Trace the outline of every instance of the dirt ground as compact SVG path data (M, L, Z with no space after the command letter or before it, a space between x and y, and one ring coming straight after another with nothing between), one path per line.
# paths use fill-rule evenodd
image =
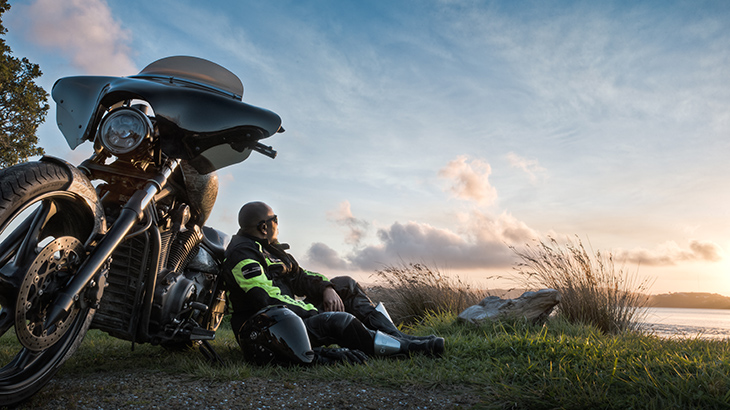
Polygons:
M469 408L480 402L478 395L469 391L425 389L421 388L405 389L391 389L358 385L344 381L330 382L309 381L289 382L249 378L242 380L223 382L211 382L184 375L179 376L145 370L137 372L107 373L95 376L74 377L70 374L57 375L45 388L20 408L25 409L195 409L396 409L438 409Z

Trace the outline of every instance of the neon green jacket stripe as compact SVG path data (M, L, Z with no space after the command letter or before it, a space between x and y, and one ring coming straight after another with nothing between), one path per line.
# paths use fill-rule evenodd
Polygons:
M310 276L321 277L324 281L329 282L329 279L325 276L319 273L302 269L306 274Z
M238 263L232 270L233 275L240 288L246 292L252 289L257 288L264 290L270 298L286 304L295 305L307 310L316 310L316 308L311 304L295 299L288 295L282 295L280 289L274 285L272 281L265 275L265 271L258 261L251 259L245 259ZM245 279L242 271L243 267L253 264L259 265L261 274L251 278ZM267 258L267 265L273 265L268 260Z

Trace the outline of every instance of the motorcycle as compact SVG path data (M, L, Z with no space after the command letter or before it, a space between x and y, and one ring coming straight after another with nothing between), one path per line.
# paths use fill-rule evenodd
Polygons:
M226 300L219 272L223 258L225 234L204 225L214 205L219 187L215 170L244 161L254 151L275 159L276 151L259 141L284 131L278 114L243 102L243 85L236 75L216 63L193 57L175 56L153 62L136 75L125 77L82 76L61 78L53 86L52 97L57 104L57 124L72 150L87 141L93 142L94 154L77 166L52 156L0 170L0 366L0 405L14 405L29 398L49 382L61 365L76 351L89 329L98 329L123 340L174 348L196 344L211 358L216 354L209 345L224 315Z

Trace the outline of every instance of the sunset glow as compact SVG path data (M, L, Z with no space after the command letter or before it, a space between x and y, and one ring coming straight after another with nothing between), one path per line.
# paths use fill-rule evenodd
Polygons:
M509 286L488 278L510 273L516 258L509 248L545 238L578 238L596 250L610 252L641 276L655 278L650 293L709 292L730 295L730 49L730 1L671 2L417 1L368 2L352 1L162 1L28 0L13 2L5 17L7 43L15 55L39 64L44 74L39 83L49 92L56 78L74 75L133 75L153 60L172 55L191 55L217 62L238 75L245 85L244 101L278 112L287 131L263 142L280 152L275 161L256 154L242 164L220 170L220 194L209 225L233 235L239 206L257 199L269 203L280 217L280 237L305 267L333 276L346 272L370 283L375 269L404 262L426 263L479 284ZM45 152L77 164L91 153L91 143L71 152L55 126L55 105L38 133Z

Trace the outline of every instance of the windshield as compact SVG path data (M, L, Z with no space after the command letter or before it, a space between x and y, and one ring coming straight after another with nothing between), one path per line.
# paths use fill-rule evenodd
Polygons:
M194 57L186 56L175 56L161 59L150 64L146 67L137 75L132 77L151 78L160 77L164 79L171 79L187 81L193 83L211 87L220 91L231 94L238 99L242 99L244 90L242 82L235 74L223 67L210 61Z

